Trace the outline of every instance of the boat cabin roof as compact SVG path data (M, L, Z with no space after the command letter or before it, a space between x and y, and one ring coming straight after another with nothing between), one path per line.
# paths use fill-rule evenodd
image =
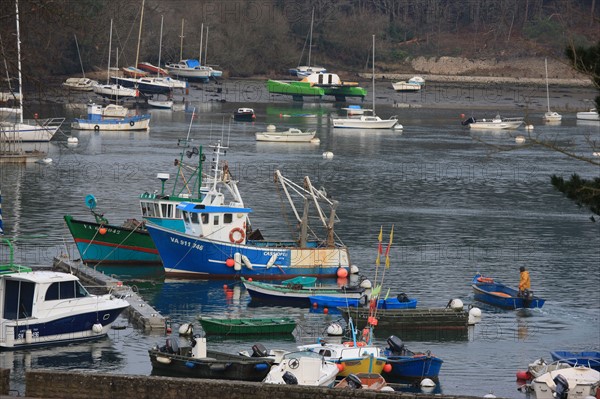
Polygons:
M16 280L27 281L35 283L50 283L58 281L78 281L79 279L75 276L71 274L67 273L58 272L50 271L34 271L30 272L25 272L9 274L6 275L2 278Z
M186 202L182 202L176 207L181 210L192 213L250 213L252 208L231 207L225 206L213 206Z
M240 113L254 113L254 110L251 108L238 108L237 112Z

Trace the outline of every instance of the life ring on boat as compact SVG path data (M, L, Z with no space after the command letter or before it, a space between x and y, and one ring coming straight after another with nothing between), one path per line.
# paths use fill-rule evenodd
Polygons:
M351 341L346 341L348 342L344 342L343 345L345 347L353 347L354 345L355 344ZM362 347L366 346L366 342L361 341L357 341L356 344L357 347Z
M134 121L130 121L129 124L132 128L135 124L135 122Z
M232 243L239 244L243 242L245 237L245 234L242 228L237 227L235 228L234 228L230 231L229 238ZM235 239L234 236L235 233L239 233L239 238Z
M481 276L477 278L477 281L483 283L492 283L494 282L493 278L485 277Z
M99 125L95 125L94 128L95 131L99 131L100 130L100 126Z

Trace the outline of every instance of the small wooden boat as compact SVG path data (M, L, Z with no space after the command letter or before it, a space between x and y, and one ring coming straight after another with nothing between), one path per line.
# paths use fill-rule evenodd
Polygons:
M380 374L372 373L358 373L356 374L350 374L340 381L334 388L341 389L358 389L380 391L395 391L392 387L388 386L386 380Z
M519 291L491 279L478 274L472 279L472 288L474 292L475 300L506 309L533 308L541 308L545 302L544 299L534 296L532 292L527 292L519 297Z
M244 278L240 279L253 300L284 302L287 304L292 304L302 306L310 306L311 303L309 297L314 295L338 297L342 295L352 298L360 298L365 294L365 289L359 286L340 287L337 285L317 285L315 277L301 276L295 278L284 280L281 284L277 284L254 281L250 281Z
M585 366L600 371L600 351L584 351L580 352L562 351L552 351L551 354L553 360L562 362L570 365L571 366Z
M384 374L387 380L397 382L419 382L425 378L437 380L443 361L429 352L423 353L418 353L408 350L400 339L392 334L387 340L389 346L383 351L387 358L387 363L391 365L391 369L387 374L384 369Z
M243 334L291 334L296 326L295 320L286 317L272 318L229 318L231 319L222 318L200 317L199 320L206 334L218 334L229 335L234 334L238 335Z
M251 108L239 108L234 112L233 117L235 121L238 121L253 122L256 118L255 111Z
M190 347L180 347L176 338L169 338L164 346L160 347L156 346L149 350L149 354L152 365L152 374L157 375L177 377L190 377L194 378L251 381L260 382L265 378L274 362L273 358L260 355L256 353L251 357L206 350L206 338L200 338L192 337Z
M290 128L287 130L278 132L274 125L269 125L266 132L257 132L255 135L257 141L282 142L309 142L314 139L316 134L316 130L303 131L297 128Z

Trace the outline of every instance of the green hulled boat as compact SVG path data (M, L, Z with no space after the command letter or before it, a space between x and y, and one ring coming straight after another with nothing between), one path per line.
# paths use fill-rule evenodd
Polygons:
M199 321L207 335L229 335L233 334L238 335L265 334L291 334L297 325L294 319L282 317L274 318L234 318L230 319L218 318L209 318L200 317Z
M305 96L321 97L325 95L330 95L335 97L339 101L344 101L346 97L359 97L364 98L367 94L366 89L359 87L358 82L345 82L341 80L337 74L325 73L314 73L299 81L291 81L269 80L267 82L268 93L292 95L296 99L301 99Z

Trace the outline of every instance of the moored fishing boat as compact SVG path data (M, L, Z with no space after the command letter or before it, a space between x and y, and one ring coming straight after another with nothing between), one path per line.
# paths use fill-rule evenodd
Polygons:
M148 130L151 114L124 116L108 114L104 112L104 107L94 103L87 104L87 118L75 118L71 124L71 129L83 130L106 131L123 131L144 130Z
M418 353L408 350L399 338L392 335L387 339L388 347L383 351L387 359L387 363L391 365L391 369L388 371L384 370L383 376L390 382L406 382L411 383L416 382L420 383L425 378L437 380L443 361L439 358L429 352L423 353Z
M309 177L305 177L305 187L300 186L283 177L279 171L275 171L275 182L282 185L284 190L292 189L307 201L312 200L319 212L321 222L326 233L326 239L309 239L307 222L308 216L301 217L296 210L300 230L298 239L287 241L279 240L273 241L264 239L259 231L252 229L248 216L252 210L246 207L237 187L237 182L232 176L226 162L222 163L220 159L226 149L219 141L213 147L212 178L210 188L200 204L182 202L177 208L182 212L185 228L185 234L148 222L147 227L163 261L166 275L190 278L238 278L287 279L297 276L336 276L340 267L347 274L350 267L348 248L334 238L335 209L336 203L311 185ZM321 203L332 208L327 220L320 208ZM288 195L291 207L295 208L292 198Z
M254 334L291 334L294 330L296 326L295 320L287 317L255 318L228 318L200 317L199 320L205 334L237 335Z
M315 295L323 296L344 297L353 300L361 300L365 303L367 294L366 289L359 285L345 286L316 284L316 278L312 277L297 277L293 279L285 280L280 284L269 283L257 281L251 281L242 277L241 281L253 300L266 301L304 306L311 306L310 296ZM371 283L363 285L368 287Z
M149 354L152 366L152 375L158 375L176 377L189 377L205 379L235 380L242 381L252 381L261 382L267 375L275 360L270 357L251 357L215 351L207 350L206 339L193 336L191 340L191 346L180 346L176 337L168 338L165 345L160 347L157 345L149 350Z
M273 365L269 373L263 381L264 383L273 384L303 385L308 386L322 386L329 387L333 385L339 370L338 366L334 362L326 361L322 356L312 352L306 351L294 352L286 353L278 364Z

